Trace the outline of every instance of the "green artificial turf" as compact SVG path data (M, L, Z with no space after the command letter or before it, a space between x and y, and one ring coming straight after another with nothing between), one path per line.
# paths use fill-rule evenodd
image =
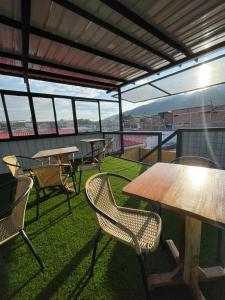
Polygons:
M20 236L17 237L0 247L0 299L86 299L144 299L144 293L137 258L134 250L105 236L100 241L98 251L98 257L93 276L90 280L87 279L86 272L90 262L94 237L98 227L94 214L86 201L82 192L77 196L71 196L72 214L68 214L68 207L63 194L54 197L40 204L41 217L37 222L35 218L35 190L33 189L30 195L26 212L25 230L31 241L46 265L46 269L43 273L39 271L38 265ZM201 260L201 266L210 266L216 264L217 229L204 224L202 237ZM146 169L143 165L115 158L108 157L103 164L102 170L121 174L133 179ZM171 271L174 267L174 263L167 250L163 250L159 249L147 258L147 267L149 273ZM165 299L177 300L193 299L187 286L182 285L177 287L158 288L152 291L152 300ZM180 232L179 215L163 209L162 215L164 238L173 239L178 246ZM152 205L125 196L120 192L126 182L118 179L112 179L113 192L119 205L124 205L129 207L147 209L154 209ZM224 280L203 284L202 286L206 299L220 300L225 299L225 289ZM95 172L84 172L82 183L82 189L86 179ZM1 194L1 202L3 198Z

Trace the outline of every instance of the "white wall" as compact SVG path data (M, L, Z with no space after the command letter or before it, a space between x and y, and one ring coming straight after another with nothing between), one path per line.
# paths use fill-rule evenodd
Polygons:
M77 146L80 150L80 152L76 154L76 158L81 156L81 150L85 154L91 151L90 145L85 143L81 143L80 140L88 138L101 138L104 136L100 133L91 133L89 134L81 135L53 137L36 139L21 140L13 141L0 141L0 174L8 172L8 168L2 162L2 157L9 155L18 155L32 157L36 153L41 150L71 146ZM28 162L27 160L27 165L24 167L29 167Z

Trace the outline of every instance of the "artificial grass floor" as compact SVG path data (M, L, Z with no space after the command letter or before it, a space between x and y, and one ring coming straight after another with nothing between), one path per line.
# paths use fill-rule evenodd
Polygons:
M64 299L108 299L144 299L144 292L137 259L134 250L105 236L100 241L98 249L98 257L93 276L90 280L87 279L86 272L90 262L94 239L98 226L93 212L88 205L82 192L77 196L71 196L72 214L68 214L68 207L63 194L54 197L40 204L41 217L37 222L35 218L35 192L33 188L30 195L26 212L25 231L46 265L46 269L43 273L39 271L39 266L20 236L1 246L0 251L0 299ZM216 264L217 229L204 224L203 228L201 248L201 266L210 266ZM102 170L121 174L130 178L134 178L144 171L145 167L139 164L115 158L107 157L102 166ZM147 266L150 273L171 271L175 266L168 252L159 247L157 251L149 255L147 262ZM193 299L188 287L182 285L173 287L159 288L153 290L151 294L153 300L169 299L174 300L178 299L189 300ZM178 247L180 234L179 221L179 215L163 209L163 229L165 238L173 239ZM127 182L112 178L112 187L118 204L134 208L153 209L152 205L125 196L120 191ZM219 280L209 283L203 283L202 288L206 299L221 300L225 299L225 280ZM83 172L82 188L86 179L94 172Z

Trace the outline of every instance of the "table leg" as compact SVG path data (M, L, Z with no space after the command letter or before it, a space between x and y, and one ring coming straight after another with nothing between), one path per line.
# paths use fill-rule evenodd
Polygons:
M93 142L89 143L91 144L91 148L92 158L92 162L94 162L94 143Z
M185 283L190 287L192 292L195 299L200 300L206 300L199 286L199 281L205 281L220 278L225 276L225 270L220 266L211 267L205 268L201 268L199 265L200 248L201 240L201 232L202 222L196 219L186 216L182 221L182 230L184 238L181 242L181 249L180 254L172 240L167 240L166 242L169 249L177 265L173 271L165 273L157 274L153 274L148 277L149 285L150 288L181 284Z
M201 221L198 220L190 217L186 216L185 221L185 247L184 266L184 270L183 274L184 280L188 284L191 280L191 275L192 269L199 265L200 246L201 242Z
M199 286L198 281L199 283L199 270L198 272L199 264L200 251L201 237L201 232L202 224L199 220L186 216L185 219L185 254L184 259L183 276L184 282L186 282L191 288L192 292L197 300L205 300L205 298L202 293Z

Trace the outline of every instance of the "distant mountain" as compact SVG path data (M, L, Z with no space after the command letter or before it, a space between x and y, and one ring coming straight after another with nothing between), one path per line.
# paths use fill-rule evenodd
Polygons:
M160 100L153 101L150 103L122 113L126 116L129 115L139 116L144 115L154 115L160 112L164 112L173 110L178 109L196 107L208 105L212 104L215 105L220 105L225 104L225 84L220 85L204 89L200 91L190 92L173 96L170 96L163 98Z

